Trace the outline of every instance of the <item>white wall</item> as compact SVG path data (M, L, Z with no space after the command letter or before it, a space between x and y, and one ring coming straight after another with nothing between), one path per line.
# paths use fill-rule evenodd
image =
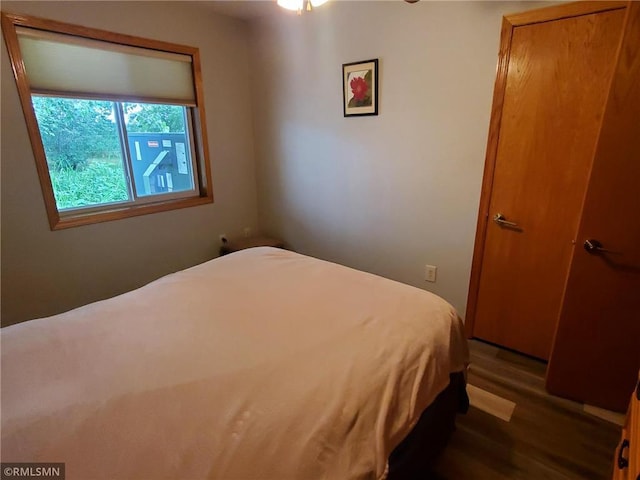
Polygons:
M260 224L263 229L286 240L295 250L352 266L436 292L452 303L464 316L498 51L502 15L542 7L541 2L420 2L412 5L401 1L332 2L300 16L284 14L265 18L253 25L252 50L254 57L252 68ZM341 64L379 57L380 65L379 116L343 118ZM438 265L437 283L424 282L424 265Z
M163 275L217 256L218 234L240 235L246 225L257 230L257 206L251 111L247 27L246 22L213 15L199 2L15 2L2 1L2 11L20 13L133 35L199 47L201 56L215 203L207 205L52 232L49 228L32 152L4 41L0 49L2 75L1 136L2 324L6 325L36 317L53 314L99 299L106 298L139 286Z

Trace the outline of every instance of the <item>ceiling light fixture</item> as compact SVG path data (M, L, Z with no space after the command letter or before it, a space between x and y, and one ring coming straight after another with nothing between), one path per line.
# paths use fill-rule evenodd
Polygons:
M328 0L277 0L277 4L281 7L289 10L296 11L300 15L306 3L306 10L310 11L314 8L323 4Z

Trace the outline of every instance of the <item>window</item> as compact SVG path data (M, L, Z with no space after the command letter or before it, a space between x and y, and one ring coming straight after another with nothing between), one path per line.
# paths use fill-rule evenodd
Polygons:
M32 95L32 102L38 123L57 208L62 216L74 210L108 206L120 203L146 203L150 200L193 196L197 191L197 185L194 181L190 135L188 131L189 111L185 106L77 99Z
M2 25L27 123L51 228L57 229L213 202L201 85L198 49L117 34L40 19L2 13Z

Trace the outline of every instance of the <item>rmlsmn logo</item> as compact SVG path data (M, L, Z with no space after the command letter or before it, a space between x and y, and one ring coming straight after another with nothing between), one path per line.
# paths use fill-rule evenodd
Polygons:
M7 463L3 462L1 464L1 480L26 480L34 478L53 480L65 480L65 463Z

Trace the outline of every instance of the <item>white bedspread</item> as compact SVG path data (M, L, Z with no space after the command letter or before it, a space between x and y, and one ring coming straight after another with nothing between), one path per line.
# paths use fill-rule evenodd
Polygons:
M263 247L238 252L160 279L138 290L49 318L30 321L2 329L2 462L66 462L66 479L183 479L336 480L383 478L389 454L412 427L425 407L448 385L449 373L462 370L469 358L461 324L453 308L441 298L420 289L291 252Z

